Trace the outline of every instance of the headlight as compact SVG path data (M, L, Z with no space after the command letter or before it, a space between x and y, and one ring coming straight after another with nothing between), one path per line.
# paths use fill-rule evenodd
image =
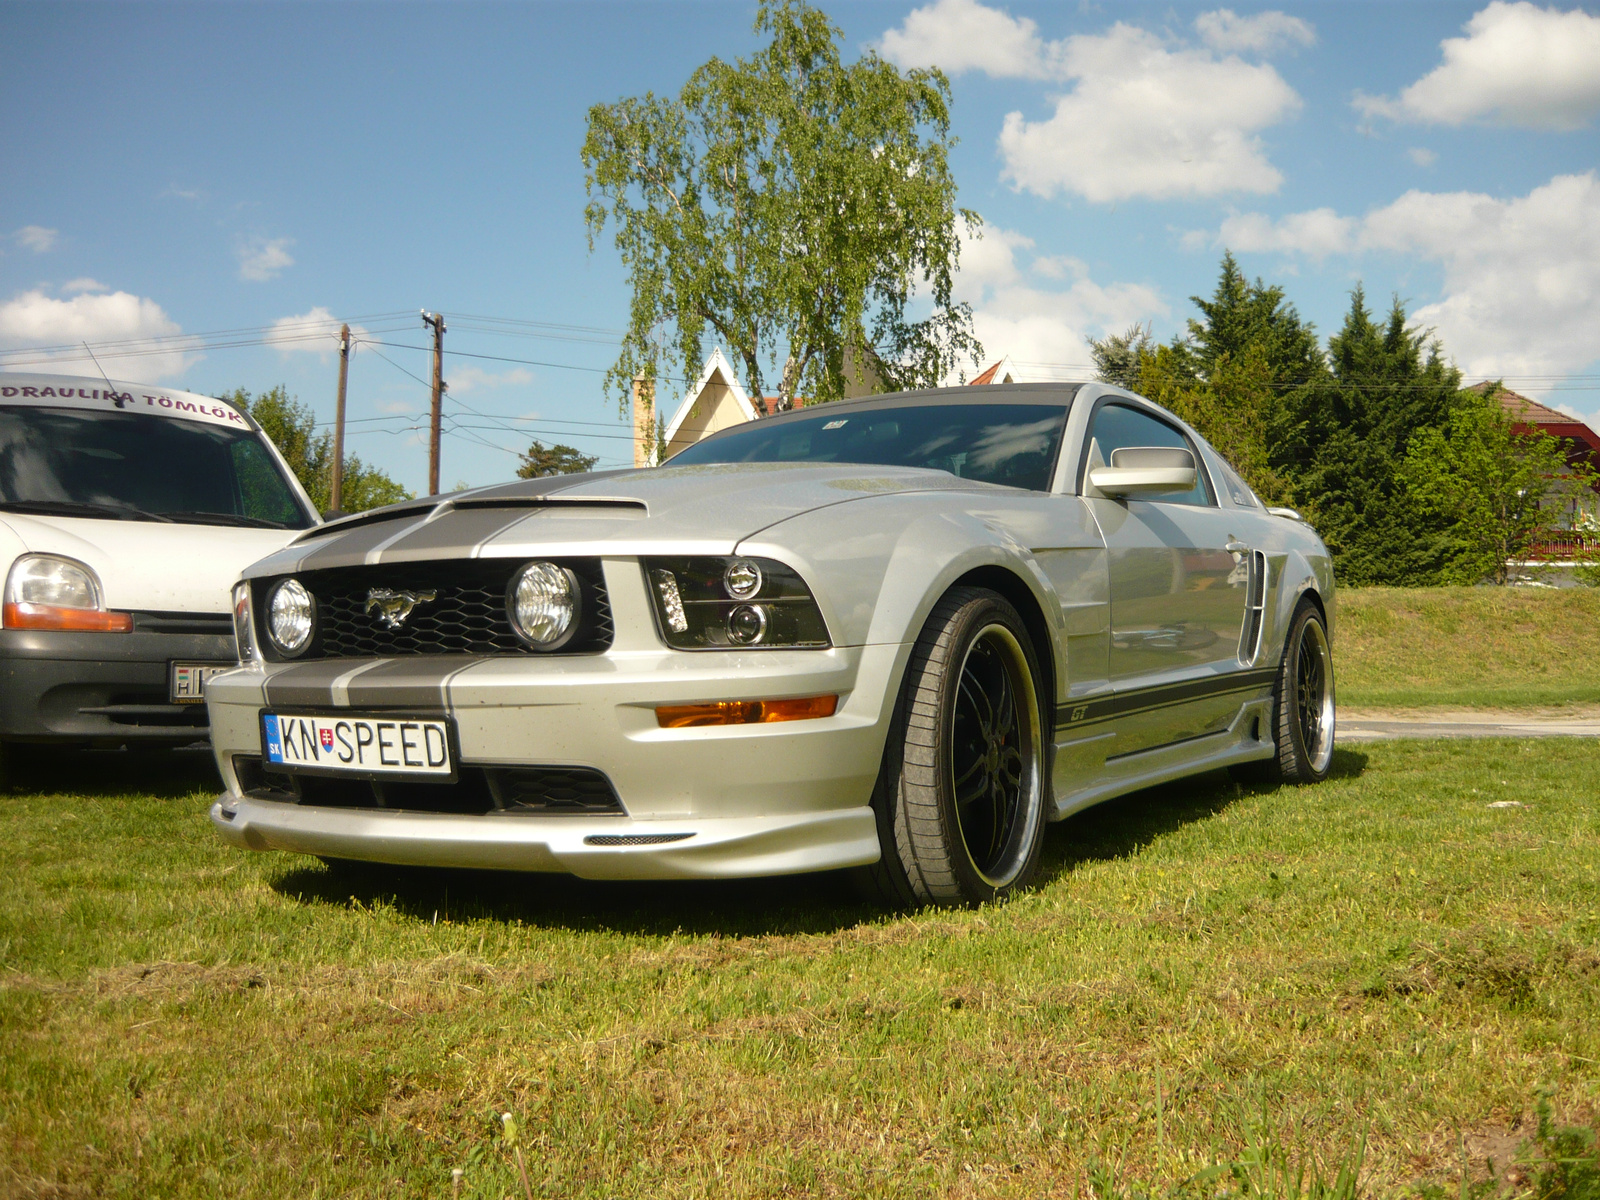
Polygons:
M234 585L232 596L232 609L238 661L242 665L253 661L258 657L254 639L250 589L250 584L246 581Z
M104 632L129 632L133 625L131 613L106 611L99 581L93 570L83 563L53 555L36 554L20 556L13 564L7 579L0 621L6 628Z
M660 632L667 643L677 649L826 648L831 644L821 613L808 587L795 572L777 561L742 557L649 558L642 562Z
M267 634L274 647L286 657L296 657L310 645L315 625L315 602L308 590L296 580L291 578L280 582L271 589L267 605Z
M507 589L507 611L510 622L517 635L536 649L547 650L557 649L569 642L579 628L582 609L581 584L572 570L546 561L528 563L512 576Z

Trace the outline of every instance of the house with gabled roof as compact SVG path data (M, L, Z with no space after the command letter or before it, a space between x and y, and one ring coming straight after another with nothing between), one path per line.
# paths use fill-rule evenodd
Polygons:
M1021 375L1009 355L1006 355L969 381L968 386L980 386L1023 382Z
M1530 551L1529 560L1517 565L1531 568L1570 565L1576 562L1595 561L1598 540L1593 532L1600 509L1595 493L1600 491L1600 480L1590 489L1572 484L1557 486L1541 504L1548 512L1552 528ZM1488 380L1465 389L1488 397L1512 419L1512 432L1523 435L1543 433L1566 442L1568 460L1574 467L1582 463L1600 471L1600 435L1579 417L1558 411Z

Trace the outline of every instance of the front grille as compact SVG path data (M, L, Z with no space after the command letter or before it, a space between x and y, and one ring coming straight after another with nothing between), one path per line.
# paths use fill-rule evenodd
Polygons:
M456 783L405 782L285 773L267 769L259 756L236 755L232 761L241 792L248 798L308 806L474 815L496 812L526 815L620 816L626 814L608 778L599 770L572 767L460 768Z
M113 694L102 704L79 707L78 713L103 716L116 725L144 728L165 728L194 729L203 733L208 727L207 709L203 704L173 704L168 701L166 690L162 688Z
M572 569L582 585L582 624L577 635L559 651L543 652L532 649L513 632L506 609L506 593L511 577L526 560L471 559L326 569L294 575L313 595L317 605L317 631L311 648L294 660L446 654L594 654L609 648L613 635L612 619L599 562L593 559L551 560ZM367 609L369 590L382 587L398 591L434 591L435 599L417 604L399 630L388 629ZM263 622L274 578L256 581L254 607ZM263 636L269 659L282 661Z
M182 635L201 635L233 637L234 633L232 614L228 613L137 612L133 614L135 630L139 632L153 632Z

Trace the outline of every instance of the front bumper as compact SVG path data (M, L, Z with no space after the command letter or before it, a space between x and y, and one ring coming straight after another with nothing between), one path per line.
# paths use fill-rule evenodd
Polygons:
M661 645L635 561L605 560L606 580L616 629L612 647L603 654L562 656L420 656L252 666L216 677L207 685L213 745L227 790L211 813L219 834L238 847L417 865L569 872L591 878L697 878L794 873L875 862L879 852L870 799L879 770L890 711L909 646L888 644L813 650L682 652ZM460 766L485 771L576 767L604 774L621 806L615 814L408 811L375 803L339 806L274 797L242 787L234 757L260 758L262 713L342 710L357 714L401 711L450 719ZM657 705L780 698L838 695L834 716L778 723L662 729L655 716Z
M499 813L479 816L343 810L243 799L228 795L211 808L212 824L225 841L239 847L418 866L568 873L594 880L714 879L788 874L862 865L876 861L880 854L873 811L866 807L775 817L639 821L613 818L533 817Z
M237 658L233 635L150 630L137 617L134 631L123 634L0 629L0 739L37 742L64 742L100 745L189 743L209 735L205 705L169 703L169 671L171 661L231 663ZM182 626L174 617L165 621Z

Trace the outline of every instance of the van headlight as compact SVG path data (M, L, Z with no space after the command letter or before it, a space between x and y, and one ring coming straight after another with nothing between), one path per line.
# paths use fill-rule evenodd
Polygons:
M7 577L0 623L6 628L92 632L131 632L133 620L131 613L108 611L105 607L101 585L94 571L85 564L66 557L46 554L27 554L16 559Z
M667 644L678 649L825 648L831 645L826 626L812 593L797 573L778 561L738 556L646 558L642 562L659 630Z

